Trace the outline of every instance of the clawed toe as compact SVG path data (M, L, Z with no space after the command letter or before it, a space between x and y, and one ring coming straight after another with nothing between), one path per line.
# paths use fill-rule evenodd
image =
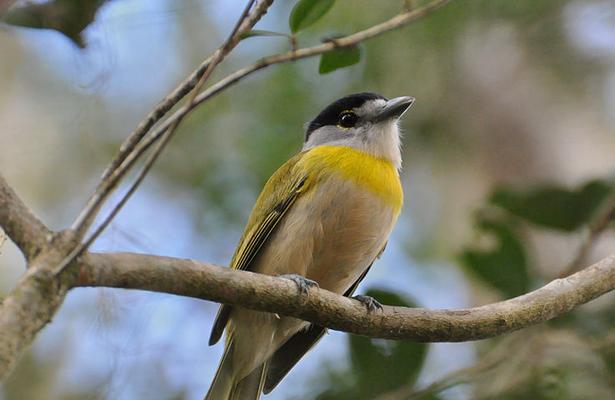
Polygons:
M373 312L377 310L382 310L383 306L377 300L372 297L363 295L357 295L352 297L353 299L357 300L365 305L368 311L369 312Z
M285 274L279 276L279 277L291 280L296 284L299 290L303 294L307 294L310 287L317 288L320 286L316 281L308 279L300 275L296 274Z

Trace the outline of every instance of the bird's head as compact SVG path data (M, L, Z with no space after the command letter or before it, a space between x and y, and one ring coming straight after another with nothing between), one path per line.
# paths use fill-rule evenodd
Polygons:
M397 168L401 167L399 119L414 102L414 98L405 96L389 99L375 93L357 93L342 98L330 104L311 121L307 125L304 146L305 150L321 145L335 145L352 147L369 153L375 156L389 159Z

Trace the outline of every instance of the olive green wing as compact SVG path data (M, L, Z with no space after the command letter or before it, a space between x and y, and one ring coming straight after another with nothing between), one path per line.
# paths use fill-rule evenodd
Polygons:
M255 204L245 230L231 262L231 268L241 270L251 270L252 263L267 240L296 200L306 189L306 177L295 167L297 163L305 153L299 153L288 161L274 173L265 185ZM217 343L221 337L229 319L232 309L231 305L222 305L219 309L209 340L210 345Z

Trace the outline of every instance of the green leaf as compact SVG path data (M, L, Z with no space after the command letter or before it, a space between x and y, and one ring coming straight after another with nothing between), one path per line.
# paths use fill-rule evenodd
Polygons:
M490 249L469 248L464 250L460 256L460 262L476 276L483 281L499 291L506 297L514 297L527 292L530 286L530 278L528 273L527 256L523 245L516 233L507 223L488 219L483 217L479 217L478 228L484 232L492 234L496 241L494 248Z
M494 192L490 199L491 203L504 209L509 212L534 224L549 228L571 232L588 223L596 211L613 189L612 185L605 181L593 180L574 190L570 190L566 188L554 185L545 186L529 191L519 191L507 188L502 188Z
M291 11L289 19L289 24L292 34L296 33L314 24L327 13L334 4L335 0L299 0Z
M427 352L427 345L423 343L418 343L406 341L390 341L353 335L349 335L349 340L351 364L355 374L357 385L356 390L358 399L373 399L378 395L397 388L403 385L412 385L416 380L422 368ZM389 291L372 289L366 293L384 304L409 307L416 307L413 303L405 300L397 294Z
M290 39L289 35L283 33L265 30L248 30L250 31L243 32L240 36L240 40L243 40L247 38L254 37L284 37L288 39Z
M337 69L342 68L356 64L360 61L361 53L359 46L351 46L353 47L339 48L327 53L322 54L319 66L319 74L326 74L336 70Z

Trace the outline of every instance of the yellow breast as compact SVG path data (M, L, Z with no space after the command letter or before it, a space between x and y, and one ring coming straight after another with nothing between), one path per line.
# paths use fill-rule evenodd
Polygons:
M317 180L330 173L338 174L343 178L351 181L363 188L370 191L379 197L386 203L395 209L395 213L399 213L403 203L403 192L397 170L391 162L383 158L379 158L359 150L343 146L322 145L314 148L307 152L298 163L298 167L304 169L310 180Z

